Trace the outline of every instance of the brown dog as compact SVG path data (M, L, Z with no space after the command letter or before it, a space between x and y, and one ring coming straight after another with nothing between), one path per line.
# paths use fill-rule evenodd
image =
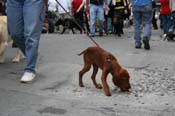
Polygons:
M128 91L131 87L129 81L130 77L128 72L120 66L116 58L110 53L99 47L90 47L88 48L79 54L77 55L81 55L84 54L84 65L83 69L79 72L79 85L80 87L84 87L84 85L82 79L84 74L90 70L91 64L93 67L93 73L91 77L93 83L97 89L101 89L102 87L103 86L104 91L107 96L111 96L111 93L109 87L107 83L107 76L110 72L111 73L113 77L112 80L114 84L115 85L119 87L123 92ZM102 74L101 78L102 82L102 86L99 83L98 85L95 78L98 71L98 68L101 68L102 70Z

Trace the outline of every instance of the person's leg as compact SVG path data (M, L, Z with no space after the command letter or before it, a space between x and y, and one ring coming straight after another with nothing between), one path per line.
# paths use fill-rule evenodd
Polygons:
M23 33L24 33L24 29L23 25L24 27L23 12L23 1L15 0L8 0L7 3L7 16L9 32L12 38L20 49L21 49L21 50L25 55L25 41Z
M103 34L103 29L104 15L104 11L103 6L98 6L97 17L98 17L99 29L99 33L102 34Z
M118 19L117 14L118 16L117 11L118 10L114 10L113 13L113 20L112 20L114 28L114 34L117 34L118 33L118 29L117 24Z
M141 48L141 31L140 26L142 22L141 21L141 15L140 8L135 6L133 7L133 11L134 25L134 33L135 47L137 48Z
M83 12L77 12L79 13L75 13L74 16L75 20L77 21L78 25L76 25L78 30L82 31L81 32L81 33L85 31L85 29L83 23ZM74 22L73 22L73 23L77 24Z
M175 22L175 13L173 12L172 12L168 25L169 26L168 31L166 38L168 41L174 41L174 36Z
M152 6L145 6L147 7L143 8L142 17L144 29L144 33L143 37L148 37L148 39L150 39L152 32L152 14L153 16L152 11Z
M25 39L26 51L26 60L27 64L25 70L25 71L35 73L35 68L37 60L38 52L39 43L40 37L41 32L44 18L44 12L45 12L43 0L25 0L24 3L23 16L24 14L24 36L26 40Z
M166 34L166 15L163 15L162 18L162 23L163 33Z
M97 6L92 4L90 4L90 33L93 35L95 35L95 28L96 16Z
M152 5L147 5L149 6L145 6L143 9L142 15L142 19L144 28L144 33L143 38L144 48L147 50L151 49L150 48L149 42L152 32L152 14L153 16L152 9Z
M163 15L162 19L162 23L163 29L164 34L167 34L168 33L169 23L170 19L170 15Z
M153 10L152 21L152 25L155 30L158 29L155 16L155 11L157 10Z
M108 34L109 32L112 33L112 19L109 17L107 17L107 28Z
M174 11L171 15L169 23L169 27L168 32L173 32L175 28L175 13Z
M89 33L90 31L89 26L89 22L88 17L86 13L84 13L84 16L85 20L84 18L85 22L86 32Z
M123 27L124 29L124 10L122 9L120 10L119 11L119 17L120 15L119 20L119 34L124 34Z

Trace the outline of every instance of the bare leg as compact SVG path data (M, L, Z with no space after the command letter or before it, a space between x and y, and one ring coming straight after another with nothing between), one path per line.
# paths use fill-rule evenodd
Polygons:
M26 57L24 55L18 47L17 52L15 56L12 60L13 63L17 63L20 62L20 59L24 59Z

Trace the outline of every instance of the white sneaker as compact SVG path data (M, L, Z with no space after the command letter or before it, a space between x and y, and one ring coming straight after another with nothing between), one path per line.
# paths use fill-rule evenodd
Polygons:
M167 36L167 34L163 34L163 39L165 40Z
M37 75L31 72L25 72L20 81L23 83L31 82L36 76Z

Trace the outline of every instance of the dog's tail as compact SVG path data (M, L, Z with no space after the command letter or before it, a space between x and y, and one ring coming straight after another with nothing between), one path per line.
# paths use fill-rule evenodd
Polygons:
M77 54L79 56L85 53L87 50L82 51L81 53Z

